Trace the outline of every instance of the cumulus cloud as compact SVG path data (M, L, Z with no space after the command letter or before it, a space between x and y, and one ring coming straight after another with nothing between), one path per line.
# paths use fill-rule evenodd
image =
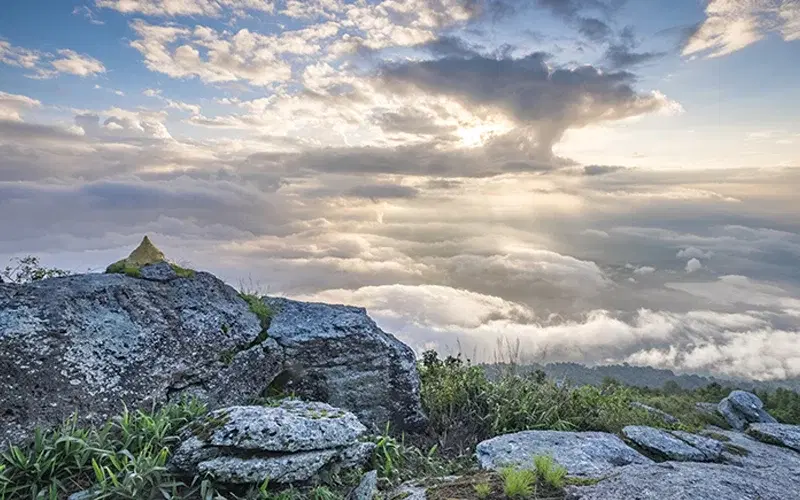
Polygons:
M248 11L270 13L274 12L274 1L270 0L130 0L95 0L95 5L99 8L105 8L112 9L125 14L141 14L151 16L171 17L184 16L198 16L219 17L223 12L230 11L237 15L242 15Z
M32 70L34 72L27 75L31 78L42 79L52 78L61 74L70 74L82 77L93 76L106 71L105 66L98 60L86 54L81 54L69 49L58 49L55 54L13 46L10 42L0 40L0 63Z
M0 91L0 120L8 120L21 121L24 111L30 109L41 107L41 102L24 95L14 94Z
M685 267L686 272L688 273L692 273L697 271L701 269L703 269L703 264L696 258L691 258L687 263Z
M503 110L522 124L528 126L533 136L528 138L532 148L548 157L554 144L569 127L580 127L608 120L617 120L655 111L669 104L666 99L658 95L637 93L632 87L633 75L625 72L605 73L591 66L552 69L548 63L548 54L533 53L524 57L496 59L475 55L469 58L450 57L437 60L405 63L389 66L384 70L384 77L389 84L407 84L429 91L457 96L477 106L494 106Z
M709 57L719 57L733 53L761 40L770 32L777 32L787 41L800 39L800 3L795 0L711 0L706 7L706 18L693 32L683 47L683 55L688 56L699 54Z

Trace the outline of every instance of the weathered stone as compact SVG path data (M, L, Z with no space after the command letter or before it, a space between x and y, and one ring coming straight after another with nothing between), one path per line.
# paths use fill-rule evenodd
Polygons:
M746 391L734 390L724 399L719 404L718 409L732 427L737 430L744 430L748 423L777 423L777 421L763 409L763 402L755 395Z
M721 460L723 451L724 450L723 445L720 441L707 437L682 431L671 431L672 434L699 450L705 455L707 461L717 461Z
M262 482L268 478L272 482L281 484L310 481L324 470L340 467L349 468L361 467L370 457L375 444L356 440L367 430L352 413L325 404L286 400L276 407L238 406L217 410L195 421L184 430L181 442L170 459L169 468L174 473L189 477L199 474L212 474L219 482L241 484Z
M754 423L749 426L747 430L748 434L763 442L770 444L775 444L789 448L800 452L800 425L794 425L775 423Z
M668 424L676 424L680 421L673 416L663 411L645 404L638 402L631 402L630 405L631 407L641 409L654 416L660 419L664 422Z
M346 500L373 500L374 497L377 491L377 482L378 478L376 470L371 470L363 475L359 485L348 494Z
M485 469L499 469L505 466L528 467L532 465L533 457L537 455L551 455L559 464L566 467L569 475L595 478L604 476L618 467L630 464L645 464L653 462L627 445L615 435L599 432L525 431L496 437L478 444L476 451L480 466Z
M388 494L387 498L393 500L427 500L427 489L424 485L417 481L409 481L398 486Z
M707 457L703 452L692 446L676 436L668 432L663 430L645 426L627 426L622 429L623 435L645 450L656 455L661 458L666 459L682 461L706 461Z
M158 248L153 245L148 236L144 236L142 241L132 253L126 258L116 262L108 267L108 272L114 272L115 269L134 268L140 268L148 265L167 261L164 255Z
M761 442L740 432L720 430L715 430L710 436L725 439L724 444L723 458L725 462L745 468L767 468L771 467L800 468L800 454L790 449Z
M741 431L745 429L747 425L747 421L738 413L732 403L727 399L723 399L718 405L717 410L725 419L730 426L734 429Z
M177 278L177 274L170 264L166 262L160 262L148 265L147 265L140 268L140 277L147 280L165 282Z
M325 449L348 445L365 433L366 429L353 414L323 403L286 400L276 407L254 406L237 406L225 408L211 413L205 419L212 427L214 422L221 423L210 430L209 435L205 440L209 446L250 450L288 452Z
M75 412L89 421L100 422L121 411L123 401L131 408L146 407L178 398L183 394L194 394L207 402L211 408L242 403L261 394L283 367L283 351L272 339L259 343L261 330L259 321L235 290L208 273L198 272L194 277L161 283L114 274L91 274L48 279L21 285L0 285L0 446L25 439L36 426L48 428L58 424Z
M705 463L667 462L653 465L632 465L619 469L617 473L591 486L575 487L568 487L568 498L575 500L661 500L665 499L674 500L786 500L790 498L798 498L796 492L800 491L800 468L771 467L745 470L737 466Z
M426 421L420 402L420 382L413 351L393 336L382 331L367 315L363 308L299 302L280 298L265 298L266 303L275 311L268 332L284 349L288 363L287 369L275 382L288 392L292 392L306 399L324 401L353 412L366 424L380 429L389 421L396 431L420 430Z

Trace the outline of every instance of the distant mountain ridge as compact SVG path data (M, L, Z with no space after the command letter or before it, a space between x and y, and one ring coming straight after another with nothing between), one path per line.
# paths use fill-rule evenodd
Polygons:
M713 383L748 390L770 391L780 388L792 390L800 393L800 378L766 381L759 381L729 378L721 378L691 374L677 374L671 370L625 364L589 366L571 362L560 362L556 363L520 365L515 368L523 373L542 370L551 378L568 381L576 385L601 385L606 378L613 378L624 384L637 387L662 388L667 382L673 382L683 389L691 390L703 387ZM497 364L482 364L490 376L498 374L507 365Z

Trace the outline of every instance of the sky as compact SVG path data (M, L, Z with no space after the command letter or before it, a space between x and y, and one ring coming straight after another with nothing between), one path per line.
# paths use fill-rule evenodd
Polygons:
M502 358L517 344L525 361L647 365L687 372L767 380L800 376L800 0L3 0L0 32L0 261L36 254L45 265L94 272L129 253L146 233L175 262L212 272L234 286L300 299L360 305L384 328L419 351L432 348L486 362Z

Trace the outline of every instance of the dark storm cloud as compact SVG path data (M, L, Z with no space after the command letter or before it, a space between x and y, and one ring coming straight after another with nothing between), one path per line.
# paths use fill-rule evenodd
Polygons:
M625 71L603 72L591 66L550 69L547 64L548 54L538 52L516 59L511 57L496 59L477 55L467 58L450 57L437 60L409 62L385 67L382 75L387 84L400 90L403 83L426 91L456 96L473 105L497 106L526 126L535 134L540 156L546 156L568 128L584 126L606 120L620 119L657 110L664 103L651 96L637 93L633 88L634 75Z
M604 22L595 18L581 18L579 21L579 32L594 42L601 42L607 40L612 34L612 29Z
M397 112L374 113L373 122L386 132L399 132L417 135L434 135L444 139L448 134L452 134L458 128L451 125L445 126L435 123L436 117L428 114L416 108L405 108Z
M417 48L428 51L434 56L459 57L467 57L472 55L482 48L478 46L471 44L460 38L453 36L443 36L417 46Z

